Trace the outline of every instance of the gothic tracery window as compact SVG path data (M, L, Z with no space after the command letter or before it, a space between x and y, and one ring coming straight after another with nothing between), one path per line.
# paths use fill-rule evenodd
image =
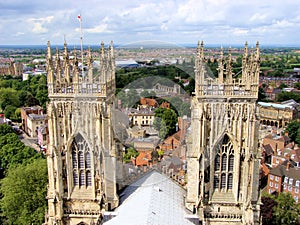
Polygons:
M233 181L234 159L234 151L233 146L228 136L226 134L223 139L222 143L220 143L216 150L216 154L214 162L214 184L213 186L215 190L219 190L226 191L231 190L233 185Z
M84 187L85 186L90 186L92 185L91 164L91 155L89 147L87 143L79 133L74 139L71 148L72 152L72 156L73 178L73 182L74 186Z

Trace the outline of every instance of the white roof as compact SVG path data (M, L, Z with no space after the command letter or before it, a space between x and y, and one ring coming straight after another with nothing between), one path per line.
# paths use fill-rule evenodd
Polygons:
M271 106L275 108L282 109L288 108L293 109L294 109L294 106L288 103L288 104L273 103L265 102L258 102L258 105L260 105L264 107L271 107Z
M117 215L103 224L107 225L147 225L188 225L193 223L186 218L193 214L185 209L184 201L185 190L168 177L154 170L141 178L134 183L127 187L121 195L121 205L117 208L113 214Z

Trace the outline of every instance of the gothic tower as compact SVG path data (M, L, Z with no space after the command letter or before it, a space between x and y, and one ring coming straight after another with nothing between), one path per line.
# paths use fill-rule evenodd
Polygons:
M90 49L86 57L87 66L84 71L79 64L75 48L72 56L70 56L65 42L62 56L57 49L56 54L52 56L49 42L48 42L47 65L47 74L49 97L50 101L47 107L49 132L49 143L47 153L48 174L49 180L47 199L48 203L47 224L96 224L100 221L102 211L115 208L118 204L118 198L116 192L116 158L117 152L112 127L112 111L114 107L115 79L115 63L112 44L107 50L102 43L99 55L100 68L93 67L93 60Z
M203 42L198 44L195 63L195 92L191 106L192 114L191 133L188 147L187 160L188 179L186 204L187 208L196 212L203 224L217 225L230 224L260 224L259 172L260 164L260 153L258 145L258 132L259 124L256 109L256 102L258 95L260 64L259 43L256 44L256 49L250 54L246 43L243 57L241 74L234 75L232 69L232 60L231 52L225 57L222 51L218 60L218 78L210 77L205 62Z

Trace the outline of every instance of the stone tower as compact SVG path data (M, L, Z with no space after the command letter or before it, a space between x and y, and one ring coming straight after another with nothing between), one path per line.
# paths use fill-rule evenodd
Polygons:
M102 43L99 55L100 67L93 67L93 59L89 49L86 58L87 65L85 71L79 65L75 48L72 56L70 56L65 42L62 56L57 49L56 54L52 56L49 42L48 42L47 65L47 74L49 97L50 101L47 107L49 132L49 143L47 153L48 175L49 179L48 192L48 203L47 224L96 224L100 221L102 211L115 208L118 204L118 198L116 192L116 158L117 152L112 127L112 112L114 108L115 78L115 62L112 44L107 50Z
M188 181L186 203L187 208L197 213L202 224L218 225L229 224L260 224L259 170L260 166L260 153L258 145L258 134L259 124L256 112L256 102L258 95L258 90L260 67L259 43L256 44L256 49L250 53L246 42L243 58L241 74L234 75L232 71L232 60L231 52L225 57L222 51L218 60L218 78L210 77L205 62L203 43L198 43L195 64L195 92L191 106L192 114L191 133L189 139L187 158Z

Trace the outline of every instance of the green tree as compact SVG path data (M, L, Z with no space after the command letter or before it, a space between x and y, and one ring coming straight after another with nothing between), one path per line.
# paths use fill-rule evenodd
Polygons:
M6 107L10 105L17 107L21 106L20 105L20 103L18 97L17 91L10 88L6 88L8 89L0 89L0 106L2 110L5 110Z
M15 113L15 112L17 108L18 107L16 107L12 105L7 105L4 110L5 117L10 119L12 120L16 120L21 118L16 118Z
M274 213L276 224L285 225L291 225L295 224L295 225L300 223L299 216L300 211L299 209L299 205L295 203L294 199L290 193L280 193L276 199L277 205L276 209L275 207Z
M264 89L261 87L259 87L258 94L258 100L256 101L264 101L266 99L266 95Z
M289 136L292 141L296 141L297 136L299 128L300 128L300 122L299 122L295 120L293 121L292 121L288 124L286 128L286 133L287 131Z
M133 157L136 158L139 154L139 152L134 149L135 148L130 147L126 149L125 152L124 157L123 155L123 160L126 164L127 163L131 162L131 158Z
M14 133L14 132L11 126L10 126L6 124L0 124L0 138L4 135L8 134L9 133Z
M278 102L280 102L288 100L293 99L297 102L299 103L300 101L300 94L292 92L281 92L277 95L276 100Z
M4 224L42 224L44 221L44 216L47 206L46 196L47 190L47 167L45 159L37 159L26 165L19 165L15 167L11 167L8 171L7 176L1 181L1 185L0 190L4 197L0 200L1 211L2 209L2 215L5 219Z
M155 110L155 116L153 124L154 128L159 131L159 137L162 138L163 138L172 134L176 132L177 115L174 110L170 109L159 108Z
M299 91L300 87L300 82L296 82L295 84L294 82L294 88L298 89Z
M14 166L18 164L24 163L37 158L41 158L42 156L43 155L37 153L34 149L24 145L20 140L16 134L14 132L10 126L6 125L0 125L0 168L5 171L11 166Z
M150 94L147 90L144 90L140 93L140 97L148 98L150 95Z
M181 117L185 115L189 117L191 116L191 107L190 102L183 102L180 107L179 110L179 116L181 116Z
M289 87L284 83L280 83L279 88L281 89Z

